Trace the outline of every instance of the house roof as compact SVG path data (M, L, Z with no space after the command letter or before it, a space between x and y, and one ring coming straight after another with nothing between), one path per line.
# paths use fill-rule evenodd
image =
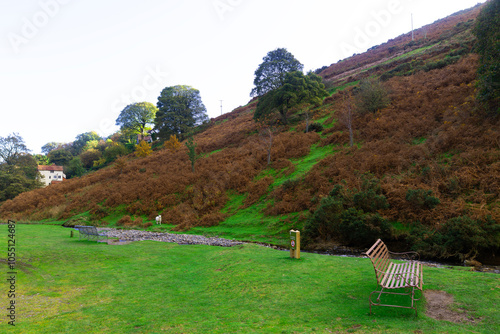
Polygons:
M38 171L63 171L63 166L49 165L38 165Z

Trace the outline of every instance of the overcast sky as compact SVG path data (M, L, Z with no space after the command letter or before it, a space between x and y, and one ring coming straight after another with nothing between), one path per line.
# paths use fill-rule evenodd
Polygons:
M19 133L33 153L39 153L46 142L72 142L79 133L94 131L105 137L116 131L115 121L122 109L129 103L147 101L155 104L162 88L175 85L189 85L199 90L210 117L217 117L221 112L225 113L247 103L253 86L254 72L268 52L280 47L287 48L305 67L306 71L328 65L411 30L411 13L417 28L484 0L358 0L346 1L324 0L64 0L0 0L0 137L15 132Z

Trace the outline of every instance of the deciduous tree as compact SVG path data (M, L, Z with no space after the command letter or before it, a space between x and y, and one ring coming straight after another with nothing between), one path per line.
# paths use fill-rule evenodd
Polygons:
M308 104L319 105L324 97L328 95L323 85L321 77L313 73L305 75L299 71L290 73L286 73L282 86L269 92L265 95L259 98L254 116L255 121L261 119L267 115L277 112L281 115L282 123L288 124L287 113L290 108L304 104Z
M176 135L182 140L190 130L196 126L208 121L207 111L201 99L200 92L192 87L183 85L179 85L165 88L158 99L158 111L155 118L155 129L158 133L160 138L165 139L172 135Z
M368 79L361 81L358 91L356 95L356 104L357 108L360 113L375 112L388 106L390 102L387 90L384 86L379 80L375 79Z
M51 163L53 163L60 166L64 166L68 164L69 162L73 157L72 153L68 150L65 148L58 148L60 149L56 149L49 152L48 157Z
M38 177L37 163L35 158L29 154L24 153L20 153L9 158L10 163L0 163L0 202L10 199L12 199L21 193L41 187L42 185Z
M351 148L354 144L354 135L353 131L354 115L354 105L352 95L349 91L347 98L344 94L341 107L340 108L338 118L341 123L347 128L349 132L350 146Z
M41 149L42 153L47 154L51 151L60 147L64 144L60 143L54 142L49 142L41 147Z
M250 96L262 96L267 93L280 87L284 84L285 77L286 73L303 70L303 65L289 52L284 48L279 48L270 52L263 58L263 62L259 66L255 72L254 87L251 92Z
M193 137L189 137L185 144L188 150L188 156L191 163L192 171L194 174L195 170L195 163L198 157L197 153L196 155L196 150L197 144L193 141Z
M96 140L100 142L101 138L95 131L91 131L89 132L88 132L77 135L71 146L71 153L75 156L79 155L83 150L87 143L87 142Z
M0 163L4 162L11 165L13 159L14 159L22 153L30 152L25 144L23 138L17 133L13 133L5 137L0 137Z
M152 152L151 145L145 141L143 140L141 140L139 144L136 147L135 155L138 157L144 157L149 156Z
M140 134L144 135L148 125L152 125L154 121L158 108L154 104L147 102L140 102L138 103L130 104L123 109L120 114L116 121L116 125L120 126L120 129L125 130L130 130L134 133Z
M165 142L164 146L168 149L173 152L177 151L181 146L181 144L177 138L176 135L171 135L169 140Z

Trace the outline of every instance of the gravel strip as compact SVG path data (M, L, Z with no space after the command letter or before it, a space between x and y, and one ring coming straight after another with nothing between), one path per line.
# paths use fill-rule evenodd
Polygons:
M99 230L107 231L108 238L117 238L121 241L138 241L149 240L165 242L172 242L184 245L184 244L189 245L197 244L228 247L243 244L242 242L219 238L214 237L208 238L203 236L197 235L180 234L162 233L145 231L135 230L124 230L109 228L99 228Z

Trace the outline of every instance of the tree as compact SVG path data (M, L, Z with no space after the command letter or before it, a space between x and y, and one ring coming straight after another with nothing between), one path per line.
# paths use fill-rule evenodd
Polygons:
M357 108L360 113L375 112L388 106L390 102L387 91L383 85L379 80L375 79L367 79L361 81L356 97L356 104Z
M123 109L120 114L116 121L116 125L120 126L121 130L128 129L134 133L144 135L148 125L153 125L155 117L158 110L154 104L147 102L140 102L138 103L130 104Z
M175 135L171 135L169 140L165 142L164 146L168 149L173 152L177 151L181 146L181 144Z
M90 131L92 132L88 132L77 135L71 146L71 153L75 156L79 155L83 150L87 143L87 142L95 140L99 141L102 138L94 131Z
M270 52L263 58L263 62L259 66L255 72L254 87L251 92L251 97L262 96L267 93L282 86L284 83L286 72L303 71L303 65L289 52L284 48L279 48Z
M32 156L36 159L37 163L37 165L49 165L50 163L49 159L46 155L40 154L36 154Z
M50 142L41 147L41 149L42 153L47 154L51 151L60 147L63 145L62 143Z
M271 157L273 142L274 136L276 129L276 128L270 125L266 125L259 129L259 136L264 147L267 153L267 165L270 165L271 161Z
M49 152L48 157L51 163L61 166L67 165L69 162L73 157L72 153L67 149L65 148L58 148L60 149L53 150Z
M65 173L68 179L74 177L79 177L85 174L86 171L84 167L80 158L81 157L75 157L69 161L67 168L65 168Z
M4 162L11 165L13 160L22 153L25 153L30 151L25 144L21 136L17 133L13 133L5 137L0 137L0 163Z
M352 96L351 92L349 90L348 96L343 95L342 105L341 106L339 112L338 120L348 129L349 133L350 143L350 147L354 146L353 131L353 124L354 114Z
M5 200L12 199L21 193L43 186L39 180L39 175L37 167L37 162L35 158L29 154L23 153L18 154L9 158L10 163L0 163L0 202Z
M84 167L88 169L92 168L94 166L94 162L97 161L102 158L102 154L99 150L95 149L90 149L86 151L82 153L81 153L79 157L83 166Z
M160 138L165 139L171 135L175 135L182 140L190 130L196 126L208 121L207 111L201 99L200 92L192 87L183 85L164 88L158 99L158 111L155 118L155 128L158 133Z
M500 61L499 57L500 47L500 0L492 0L486 4L479 15L476 20L476 24L473 31L477 39L476 50L480 57L478 70L479 82L478 100L483 103L489 113L494 114L500 114Z
M191 163L192 171L194 174L195 170L195 163L198 157L198 156L196 153L196 148L197 144L193 142L193 137L189 137L189 138L185 143L186 146L188 150L188 156Z
M319 105L324 97L328 95L322 82L322 78L312 72L306 75L299 71L286 73L282 86L268 93L260 98L254 114L254 119L259 120L268 115L277 111L281 115L282 123L288 124L287 113L290 108L303 104L308 104Z
M149 156L152 152L151 145L145 141L143 140L141 140L139 144L136 147L135 155L138 157L145 157Z
M123 144L119 143L110 142L104 151L103 156L106 160L106 162L111 162L117 159L118 157L123 156L129 153L127 149Z

